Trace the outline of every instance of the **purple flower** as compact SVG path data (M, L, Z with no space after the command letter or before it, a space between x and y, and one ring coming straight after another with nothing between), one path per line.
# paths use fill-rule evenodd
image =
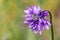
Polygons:
M48 30L50 25L51 25L49 21L50 20L46 20L45 17L48 16L48 10L43 11L39 6L35 7L37 6L34 6L30 7L23 11L27 14L23 17L25 17L25 19L24 23L28 24L30 28L31 28L34 33L38 33L42 34L42 30Z

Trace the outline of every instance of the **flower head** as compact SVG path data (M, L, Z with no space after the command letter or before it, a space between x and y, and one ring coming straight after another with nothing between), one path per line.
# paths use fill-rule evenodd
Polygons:
M48 16L48 11L47 10L43 11L39 6L35 7L37 6L34 6L30 7L23 11L27 14L23 17L25 17L25 19L24 23L28 24L30 28L31 28L34 33L40 33L41 35L42 31L43 30L48 30L50 25L50 24L49 20L46 20L45 17Z

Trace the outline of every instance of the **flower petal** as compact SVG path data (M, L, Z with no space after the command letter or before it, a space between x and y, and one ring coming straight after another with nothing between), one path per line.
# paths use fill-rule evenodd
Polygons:
M37 31L33 31L35 34L39 32Z
M44 12L43 10L44 16L48 16L49 11L47 10L45 10Z
M49 27L51 25L50 21L47 20L46 22Z
M42 10L38 4L38 9L37 7L38 11L41 11Z
M42 35L42 31L39 31L39 34Z
M44 27L44 30L48 30L49 28L48 24L47 26L46 24Z
M23 22L27 24L29 22L25 21Z
M30 14L26 15L23 17L28 18L32 16L33 15L28 15Z
M33 11L36 12L37 10L36 6L33 6Z
M28 14L31 12L28 10L24 10L25 13Z

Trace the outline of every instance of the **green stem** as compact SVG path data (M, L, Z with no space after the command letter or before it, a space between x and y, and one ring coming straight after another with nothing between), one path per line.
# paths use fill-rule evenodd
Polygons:
M51 28L51 34L52 40L54 40L54 33L52 21L52 15L49 11L50 18Z

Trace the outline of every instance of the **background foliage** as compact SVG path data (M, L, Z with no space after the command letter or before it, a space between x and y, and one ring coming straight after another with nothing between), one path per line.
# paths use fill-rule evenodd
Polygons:
M51 34L50 30L44 31L42 35L36 34L34 34L31 30L30 28L29 30L29 27L23 23L24 20L23 15L24 17L24 12L23 12L26 7L34 5L40 5L45 11L45 9L50 10L53 16L53 20L54 30L55 35L54 33L55 37L55 40L60 40L60 0L0 0L0 40L51 40L51 36L50 32Z

